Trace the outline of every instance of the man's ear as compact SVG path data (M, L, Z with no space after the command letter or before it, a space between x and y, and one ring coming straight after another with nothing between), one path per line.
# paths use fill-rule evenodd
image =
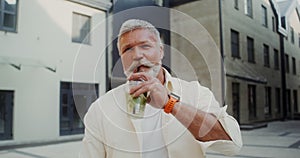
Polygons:
M163 59L164 55L164 47L162 43L160 45L160 49L161 57L159 58Z

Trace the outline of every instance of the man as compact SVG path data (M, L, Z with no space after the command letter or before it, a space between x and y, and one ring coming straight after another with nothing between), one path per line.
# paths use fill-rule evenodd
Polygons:
M164 55L163 46L161 42L159 33L153 25L143 20L131 19L122 24L118 38L118 49L128 81L144 81L128 90L128 82L110 91L93 103L85 117L85 136L83 140L83 148L80 154L81 158L151 158L157 157L162 158L205 157L207 147L225 154L230 155L236 154L240 150L242 143L239 126L234 118L230 116L226 113L227 106L221 108L210 90L202 86L197 82L187 82L173 77L161 66L161 62ZM143 119L133 119L127 114L126 105L126 92L135 97L143 94L147 94L147 103Z

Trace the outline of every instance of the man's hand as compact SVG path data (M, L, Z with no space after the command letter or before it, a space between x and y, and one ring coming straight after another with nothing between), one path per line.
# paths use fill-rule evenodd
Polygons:
M145 72L140 72L136 73L133 73L128 79L129 81L134 80L141 80L145 81L136 86L134 86L130 89L129 93L135 97L136 97L144 93L148 92L148 96L147 101L150 105L156 108L162 109L167 102L168 100L168 94L167 90L157 78L151 76Z

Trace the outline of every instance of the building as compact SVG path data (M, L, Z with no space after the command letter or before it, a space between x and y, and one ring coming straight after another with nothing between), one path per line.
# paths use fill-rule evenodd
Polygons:
M228 104L228 111L242 124L249 124L287 118L292 119L299 116L300 81L300 44L299 1L295 0L168 0L130 0L126 1L106 0L32 0L25 1L12 0L0 0L0 147L18 144L27 144L81 139L84 128L81 120L89 106L96 98L111 88L125 81L121 72L122 68L113 42L122 21L133 17L138 18L142 17L157 26L161 25L162 39L165 43L166 54L163 65L175 75L186 80L198 80L201 84L210 88L214 93L221 105ZM161 6L170 8L167 13L165 9L155 10ZM132 10L127 10L139 6L148 6ZM125 16L120 11L125 11L130 16Z
M16 144L26 144L56 141L78 138L75 134L82 134L78 136L81 138L84 129L81 119L82 115L87 109L91 102L95 100L97 96L106 92L106 41L107 37L106 30L106 23L102 21L107 17L108 11L112 4L109 0L29 0L25 1L15 0L0 0L0 85L0 146L6 146Z
M299 1L295 0L228 0L224 1L218 0L203 0L193 1L174 1L170 4L172 8L187 14L200 22L209 33L220 50L221 59L215 58L216 61L223 60L222 66L226 69L220 76L225 78L219 80L222 90L214 91L219 101L229 105L227 110L242 124L249 124L274 120L279 119L294 118L299 112L300 71L299 70L300 63L299 44L300 30ZM198 67L200 71L211 63L200 64L205 55L212 52L202 52L202 57L195 58L192 54L199 54L196 49L191 46L185 46L187 42L175 36L171 37L171 46L183 52L189 52L188 58L194 66ZM209 76L208 78L198 73L199 78L204 78L204 83L209 87L213 85L210 81L213 77ZM182 19L171 21L172 26L187 22ZM201 37L194 37L202 41ZM203 37L208 39L211 37Z

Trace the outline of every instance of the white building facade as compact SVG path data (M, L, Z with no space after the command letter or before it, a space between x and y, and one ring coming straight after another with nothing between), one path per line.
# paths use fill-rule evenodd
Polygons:
M82 137L84 127L81 119L91 102L95 100L98 96L106 92L106 53L107 31L106 22L107 12L111 5L110 0L28 0L24 1L16 0L0 0L0 96L0 146L6 146L12 144L22 144L27 143L57 141Z

